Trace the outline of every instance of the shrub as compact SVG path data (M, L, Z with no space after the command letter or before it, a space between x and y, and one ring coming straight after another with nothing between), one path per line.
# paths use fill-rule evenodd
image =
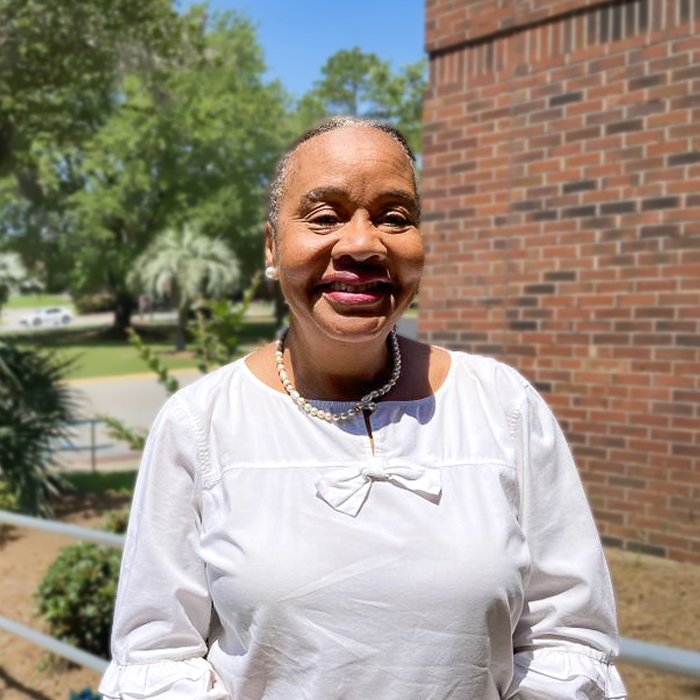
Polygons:
M115 549L89 544L79 544L63 548L59 556L47 572L37 591L38 611L48 624L52 635L63 641L104 658L109 658L111 624L116 598L116 589L122 552Z
M98 693L96 693L90 688L86 688L79 693L71 692L70 695L69 700L101 700L102 696Z
M37 611L48 624L51 634L61 640L109 660L111 627L116 598L117 584L122 553L116 549L90 544L79 544L63 548L59 556L49 569L36 592ZM129 513L124 510L108 514L106 530L123 532Z
M18 509L18 503L17 498L12 492L7 482L0 478L0 511L16 512ZM10 525L0 524L0 546L4 543L11 529Z
M118 511L109 511L104 529L105 530L112 533L119 534L126 534L130 510L128 506Z
M4 511L15 512L18 510L18 501L17 496L13 494L8 483L4 479L0 478L0 510Z

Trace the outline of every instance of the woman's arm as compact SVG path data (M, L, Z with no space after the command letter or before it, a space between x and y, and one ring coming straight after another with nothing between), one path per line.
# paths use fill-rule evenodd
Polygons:
M108 699L130 700L157 697L161 700L225 700L229 697L221 681L205 658L212 606L200 550L200 479L202 455L206 454L197 431L180 396L176 395L165 406L156 420L148 440L139 472L121 569L112 641L113 660L101 683L100 692Z
M611 700L625 697L624 685L612 663L618 650L615 607L611 583L597 531L575 466L561 429L541 397L528 385L525 398L514 417L513 428L521 478L520 522L527 539L531 556L530 576L526 584L524 607L513 636L515 670L514 677L506 698L516 700Z

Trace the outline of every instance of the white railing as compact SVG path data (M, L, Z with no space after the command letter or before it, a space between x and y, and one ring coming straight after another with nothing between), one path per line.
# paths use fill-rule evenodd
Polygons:
M676 648L663 646L626 638L621 638L618 663L640 667L659 672L700 680L700 653ZM93 530L71 525L0 511L0 523L22 527L37 529L68 537L121 549L124 545L125 536ZM109 665L107 661L6 618L0 616L0 628L33 642L53 653L61 656L81 665L103 673Z

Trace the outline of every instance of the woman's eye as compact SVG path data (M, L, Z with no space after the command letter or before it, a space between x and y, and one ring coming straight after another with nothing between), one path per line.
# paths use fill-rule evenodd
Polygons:
M316 215L310 218L310 223L315 226L326 227L333 226L339 222L339 218L337 215L330 213L324 213Z
M380 221L381 225L385 225L394 228L404 228L409 226L410 222L407 217L402 214L398 213L387 213L381 217Z

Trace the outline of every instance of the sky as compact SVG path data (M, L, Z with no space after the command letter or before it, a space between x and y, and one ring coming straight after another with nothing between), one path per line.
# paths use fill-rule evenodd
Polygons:
M338 2L333 0L209 0L213 9L238 11L246 15L257 25L259 41L264 50L269 79L280 79L288 91L298 97L306 93L321 76L321 68L328 58L341 49L351 49L356 46L365 52L374 52L382 59L390 61L392 68L396 70L407 64L419 61L424 55L425 0L347 0ZM180 4L185 8L193 3L186 0Z

